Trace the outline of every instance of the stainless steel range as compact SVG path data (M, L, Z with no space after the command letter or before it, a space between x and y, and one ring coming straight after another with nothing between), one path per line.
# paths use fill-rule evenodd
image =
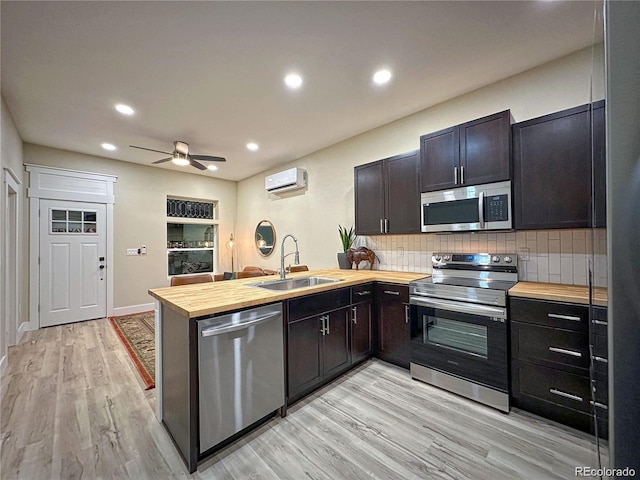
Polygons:
M517 254L475 254L435 253L432 258L433 272L431 277L410 282L411 333L411 362L410 369L412 377L490 406L505 412L509 412L508 335L507 291L517 283Z

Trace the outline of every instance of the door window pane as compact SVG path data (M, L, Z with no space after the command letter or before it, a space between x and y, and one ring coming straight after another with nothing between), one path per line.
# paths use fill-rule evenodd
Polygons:
M51 233L80 234L97 234L97 211L69 210L63 210L55 209L51 211L51 219L50 223Z

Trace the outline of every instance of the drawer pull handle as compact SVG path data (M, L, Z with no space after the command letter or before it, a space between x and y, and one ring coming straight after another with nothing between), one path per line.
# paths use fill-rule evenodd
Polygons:
M608 322L606 321L597 320L593 320L592 323L596 325L602 325L607 326L608 324Z
M601 357L597 356L595 356L592 358L596 361L604 363L608 363L608 359L606 358Z
M608 406L599 402L590 401L590 405L593 406L598 407L605 410L608 410Z
M368 295L372 292L368 291L358 291L360 292L356 292L355 291L356 295L363 296Z
M559 396L576 401L581 402L583 402L583 398L577 395L570 394L556 389L551 388L549 391L551 394Z
M570 350L554 347L549 347L549 351L566 355L568 355L580 358L581 358L583 353Z
M352 307L352 322L355 324L357 324L357 306L353 306L355 307Z
M567 315L558 314L552 313L548 313L548 317L551 318L563 320L577 321L578 322L582 321L583 320L579 317Z
M400 292L395 291L385 290L384 293L386 294L399 296L400 294Z

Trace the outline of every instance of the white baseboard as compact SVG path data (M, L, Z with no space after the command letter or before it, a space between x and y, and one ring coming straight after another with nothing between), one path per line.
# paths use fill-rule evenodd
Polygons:
M33 327L30 322L26 321L28 322L22 322L19 327L16 336L16 344L19 344L25 332L36 330L38 329Z
M0 377L4 376L4 373L8 364L7 357L9 355L2 355L4 356L0 357Z
M124 307L118 307L113 309L113 316L118 316L127 315L149 311L153 311L155 307L155 303L150 303L146 304L135 305Z

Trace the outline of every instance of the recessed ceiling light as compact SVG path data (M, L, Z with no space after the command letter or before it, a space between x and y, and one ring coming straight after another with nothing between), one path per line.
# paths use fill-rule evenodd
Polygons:
M389 82L392 76L392 74L389 70L385 69L381 69L381 70L376 71L373 76L373 82L379 85L381 85L385 84Z
M124 115L128 115L129 116L134 114L135 112L133 108L127 105L123 104L117 104L115 107L117 111Z
M284 80L286 85L291 89L296 89L300 87L302 85L303 81L301 76L295 73L291 73L286 76Z
M211 165L211 164L207 166L207 169L211 171L215 171L219 169L218 168L216 165Z
M114 145L109 143L102 143L101 146L104 149L110 151L114 151L118 148Z
M256 151L259 149L259 145L253 142L251 142L246 144L246 148L251 151Z

